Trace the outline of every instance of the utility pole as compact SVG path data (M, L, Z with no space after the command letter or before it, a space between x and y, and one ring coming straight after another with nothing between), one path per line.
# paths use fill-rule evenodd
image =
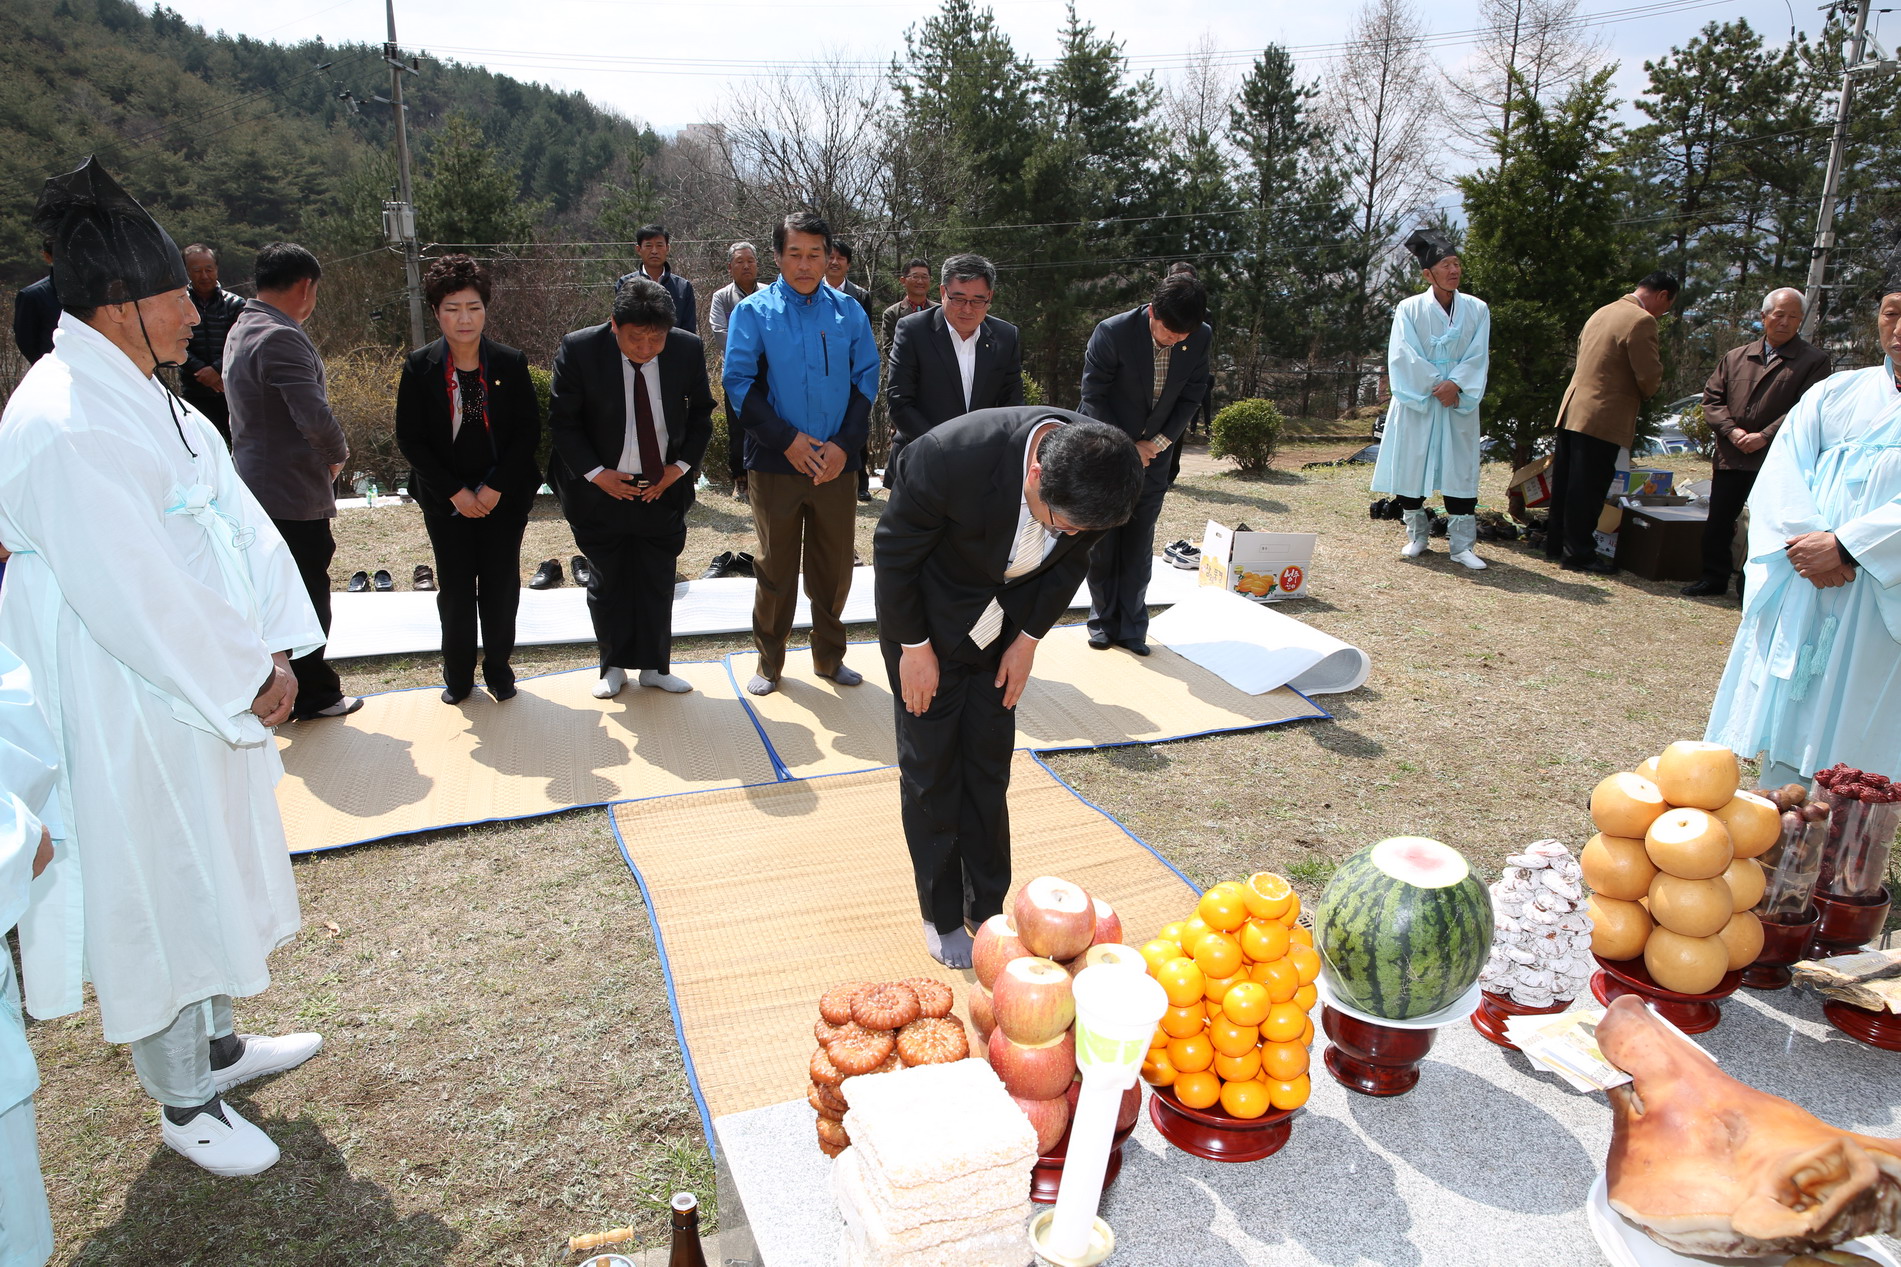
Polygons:
M415 67L401 58L397 38L394 0L386 0L388 37L383 54L392 74L391 103L394 116L399 178L399 200L384 204L384 220L387 239L393 244L401 244L405 258L406 287L410 317L410 350L421 347L426 340L420 267L420 247L416 236L414 204L406 129L406 111L403 102L403 76L416 72Z
M1821 297L1830 254L1835 242L1833 222L1848 136L1854 74L1862 68L1866 27L1872 0L1841 0L1842 4L1855 10L1853 30L1844 63L1838 104L1808 272L1804 290L1805 313L1800 333L1806 339L1811 339L1819 322Z

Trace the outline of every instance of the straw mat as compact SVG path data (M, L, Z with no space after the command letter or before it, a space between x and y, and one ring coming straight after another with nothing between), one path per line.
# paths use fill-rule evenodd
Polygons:
M438 687L369 696L360 710L345 718L301 722L278 729L285 773L277 792L291 853L318 851L409 832L501 819L522 818L611 801L772 781L773 763L722 662L675 664L673 671L693 684L693 693L676 696L630 683L614 700L595 700L590 692L599 675L593 668L522 679L515 699L498 704L479 690L458 707L442 704Z
M883 770L617 805L611 810L620 843L649 906L666 968L676 1021L703 1109L713 1118L805 1096L818 999L839 982L929 976L953 987L956 1013L968 1022L967 990L975 975L941 968L924 951L915 890L900 823L897 770ZM1028 754L1017 755L1009 799L1016 883L1044 874L1063 875L1114 906L1132 940L1188 913L1196 894L1183 878L1109 817L1084 801Z
M1088 647L1086 625L1054 629L1038 648L1029 685L1018 707L1017 747L1045 751L1153 742L1330 716L1295 690L1282 688L1252 696L1166 647L1155 645L1146 659L1119 649L1097 652ZM813 672L809 650L789 652L778 691L764 697L745 697L785 774L799 778L869 769L896 763L893 704L878 644L853 644L846 661L866 676L861 686L842 688ZM752 674L757 657L746 651L728 657L734 677L742 681Z

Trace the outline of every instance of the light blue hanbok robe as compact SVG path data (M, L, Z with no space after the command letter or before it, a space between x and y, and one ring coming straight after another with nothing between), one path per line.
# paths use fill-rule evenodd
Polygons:
M0 646L0 934L16 925L29 904L32 864L45 827L59 849L65 843L55 795L56 743L34 700L29 672L7 647ZM33 1097L40 1082L22 1022L19 991L13 973L11 952L0 942L0 1267L43 1267L53 1250L52 1231L40 1168Z
M246 996L268 988L267 954L295 934L301 919L274 788L283 771L273 737L249 709L270 674L272 651L309 652L324 639L294 561L276 528L243 483L209 420L173 400L105 337L67 313L56 330L54 350L31 367L0 417L0 542L15 551L0 597L0 638L32 671L36 697L59 742L59 810L73 837L40 879L20 928L27 1011L41 1019L77 1011L92 980L107 1041L130 1042L167 1028L185 1007L217 995Z
M1788 414L1751 494L1745 607L1705 735L1747 757L1766 751L1772 760L1807 775L1838 762L1901 778L1901 399L1890 364L1835 374L1810 389ZM1783 550L1787 539L1812 531L1832 531L1858 564L1855 581L1821 590L1795 573Z
M1428 290L1403 300L1396 308L1389 342L1388 371L1391 399L1371 486L1373 491L1422 498L1436 492L1469 499L1478 495L1480 466L1480 404L1485 391L1489 365L1489 310L1484 302L1462 292L1456 294L1450 315ZM1461 390L1458 404L1448 409L1430 394L1434 386L1449 379Z

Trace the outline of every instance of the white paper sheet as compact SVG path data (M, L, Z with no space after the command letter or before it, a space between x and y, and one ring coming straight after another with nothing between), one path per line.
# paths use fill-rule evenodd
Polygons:
M1212 587L1200 587L1150 622L1149 641L1163 644L1249 694L1261 694L1286 684L1308 695L1353 691L1365 681L1371 668L1365 652L1278 610Z

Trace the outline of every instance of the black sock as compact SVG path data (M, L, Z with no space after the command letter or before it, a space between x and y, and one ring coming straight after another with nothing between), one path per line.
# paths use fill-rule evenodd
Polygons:
M223 1112L221 1098L214 1096L210 1101L202 1105L186 1108L179 1108L172 1106L164 1106L164 1115L172 1124L182 1126L187 1124L201 1113L209 1113L223 1123L230 1125Z
M210 1066L215 1071L229 1067L241 1058L244 1051L243 1039L234 1033L210 1040Z

